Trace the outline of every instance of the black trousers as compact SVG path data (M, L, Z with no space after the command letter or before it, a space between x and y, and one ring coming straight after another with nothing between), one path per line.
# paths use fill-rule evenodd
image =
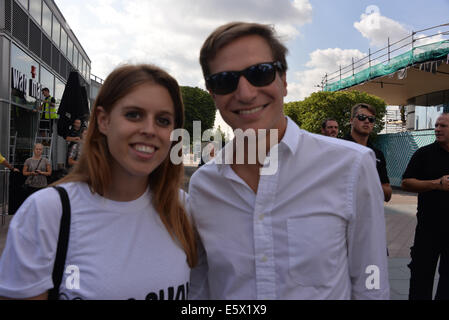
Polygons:
M440 258L439 269L439 280L435 298L437 300L449 300L449 219L435 219L431 217L418 216L418 222L415 234L414 243L411 249L411 262L408 266L411 272L409 295L409 300L432 300L433 287L436 267Z

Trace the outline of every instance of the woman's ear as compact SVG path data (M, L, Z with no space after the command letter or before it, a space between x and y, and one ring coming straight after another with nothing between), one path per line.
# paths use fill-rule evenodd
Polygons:
M108 130L109 126L109 114L105 111L103 107L99 106L96 109L96 115L98 128L101 133L105 135L107 135Z

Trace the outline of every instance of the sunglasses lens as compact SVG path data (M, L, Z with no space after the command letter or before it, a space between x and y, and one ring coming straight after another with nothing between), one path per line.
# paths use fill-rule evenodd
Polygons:
M220 94L223 95L228 94L236 90L239 82L240 76L243 75L253 86L260 87L268 85L274 81L276 74L276 63L263 63L251 66L241 71L228 71L217 73L206 78L206 84L209 90L216 94Z
M251 67L245 70L244 75L247 80L253 85L259 87L265 86L273 82L275 78L276 72L275 68L272 64L265 63L259 64Z
M375 118L371 116L361 115L357 115L357 119L360 121L365 121L367 118L370 123L374 123L375 122Z
M211 76L206 80L208 88L213 92L217 94L227 94L233 92L237 87L239 79L239 74L235 72L222 72Z

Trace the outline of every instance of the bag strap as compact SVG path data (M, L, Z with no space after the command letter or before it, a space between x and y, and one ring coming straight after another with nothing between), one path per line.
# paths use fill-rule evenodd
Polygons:
M48 297L49 300L59 300L59 288L61 284L63 276L69 240L70 227L71 219L71 214L70 201L68 195L66 191L63 187L57 186L52 187L58 191L60 196L63 210L62 209L62 213L59 234L57 248L52 277L54 288L49 290Z

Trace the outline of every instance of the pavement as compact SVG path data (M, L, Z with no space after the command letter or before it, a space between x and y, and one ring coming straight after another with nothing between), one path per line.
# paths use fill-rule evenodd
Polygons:
M387 242L389 253L388 263L389 267L390 295L390 300L408 300L408 295L410 272L407 265L410 261L410 247L412 246L416 224L417 195L412 193L408 193L394 188L392 198L389 202L385 204L385 211ZM0 220L0 254L2 251L6 241L7 229L12 216L7 216ZM186 174L185 189L187 189L188 180L194 168L186 168ZM434 291L435 292L438 279L438 272L436 272ZM5 225L2 224L2 220L5 220Z

